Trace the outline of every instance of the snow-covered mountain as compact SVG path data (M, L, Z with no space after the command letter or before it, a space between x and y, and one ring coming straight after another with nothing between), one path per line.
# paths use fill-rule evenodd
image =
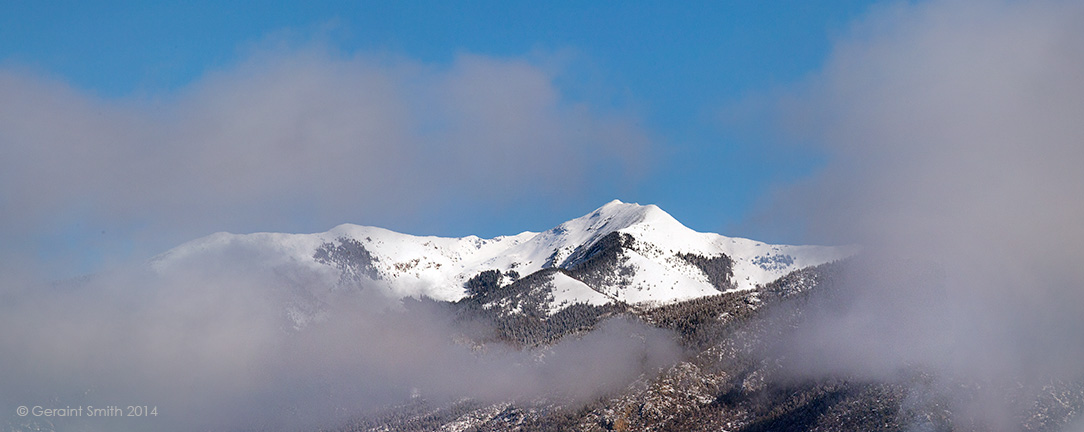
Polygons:
M852 254L854 248L842 247L776 245L691 230L656 206L625 203L615 200L584 216L566 222L541 233L529 232L487 239L472 236L457 238L406 235L380 228L345 224L323 233L307 234L260 233L243 235L220 233L188 242L151 260L157 272L170 272L188 265L245 256L256 271L297 274L299 270L308 275L297 284L319 286L312 281L324 281L334 287L352 286L376 289L393 298L426 297L446 301L457 301L471 294L471 289L491 289L509 285L533 275L534 290L543 289L544 308L549 314L576 303L599 305L617 301L637 305L659 305L731 291L755 289L793 271L843 258ZM310 293L305 296L319 299L320 293Z

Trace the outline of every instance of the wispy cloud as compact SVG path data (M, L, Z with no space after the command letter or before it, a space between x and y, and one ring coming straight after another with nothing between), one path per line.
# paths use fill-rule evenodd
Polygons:
M883 375L910 365L925 365L950 376L999 382L1035 384L1043 379L1082 377L1084 273L1079 263L1084 257L1084 203L1082 196L1084 152L1084 29L1084 7L1074 2L955 2L896 5L880 8L839 42L828 64L787 106L796 131L818 137L831 158L820 175L777 196L776 214L787 214L780 223L804 223L819 241L864 243L873 259L861 262L839 305L826 308L795 339L794 354L806 367ZM983 409L992 419L1011 410Z
M260 251L241 247L152 271L144 267L98 275L88 281L61 287L37 286L33 292L6 295L0 309L0 369L2 421L52 423L58 427L84 430L294 430L341 426L349 420L386 405L405 403L414 391L436 404L468 397L482 402L544 399L575 404L620 389L644 373L650 374L676 360L680 350L671 334L634 321L612 320L580 338L569 337L546 349L520 350L495 342L478 351L465 339L487 329L456 324L454 311L445 303L407 301L407 306L383 296L377 287L341 287L335 271L268 259ZM112 405L157 407L157 416L144 418L16 418L16 406L55 408ZM303 310L312 320L298 330L287 310Z
M302 225L324 228L350 221L389 226L404 219L418 219L457 200L496 207L531 196L539 202L559 202L564 198L619 179L634 181L651 145L633 116L567 98L556 84L560 69L519 58L498 58L463 53L448 65L425 64L410 59L349 55L317 45L302 48L257 50L234 67L210 72L188 87L159 98L105 100L56 80L13 68L0 69L0 217L5 221L0 238L8 249L41 245L41 239L71 228L75 240L95 229L124 231L111 249L150 247L152 253L194 237L216 231L272 229Z
M472 397L480 399L563 395L578 400L621 385L677 355L667 335L634 323L612 322L581 340L563 342L542 353L493 346L484 354L452 341L457 331L445 309L419 306L405 310L367 290L336 292L328 275L286 265L269 274L257 251L236 251L165 274L153 273L139 259L207 233L312 226L322 230L347 221L394 227L404 219L439 222L449 202L477 211L532 199L537 206L556 205L602 184L636 180L652 145L632 115L568 98L557 84L562 70L542 61L463 54L444 66L409 59L346 54L317 45L300 48L256 50L235 66L210 72L184 89L156 98L105 99L22 69L0 68L0 237L0 378L5 420L17 405L67 406L150 405L159 407L159 418L67 419L99 430L291 429L338 421L407 396L414 387L433 398ZM295 333L285 317L290 306L314 298L331 309L325 319ZM93 256L118 260L86 281L48 282L104 268Z

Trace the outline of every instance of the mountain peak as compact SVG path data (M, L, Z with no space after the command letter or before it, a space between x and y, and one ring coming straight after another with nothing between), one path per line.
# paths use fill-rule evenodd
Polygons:
M640 239L656 243L666 243L670 241L703 243L702 235L686 227L655 205L642 205L614 200L585 215L565 222L536 236L521 246L521 254L529 264L526 268L533 270L551 266L558 267L567 264L566 260L574 260L578 250L583 253L600 240L615 232L623 232L636 235Z
M628 203L615 199L594 210L588 216L596 214L604 214L608 215L616 213L628 213L632 212L639 213L648 211L650 207L657 209L657 206L653 205L641 205L638 203Z
M558 227L571 228L578 226L585 228L590 231L606 233L621 230L642 224L649 225L668 231L685 231L690 230L669 214L654 204L642 205L635 203L626 203L615 199L585 216L567 222Z

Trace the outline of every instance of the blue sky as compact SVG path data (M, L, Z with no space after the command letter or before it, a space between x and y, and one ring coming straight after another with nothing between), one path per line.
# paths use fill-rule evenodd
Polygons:
M509 183L507 192L479 178L453 187L487 189L478 193L434 193L413 201L376 200L372 206L324 204L324 200L351 200L349 189L332 198L263 194L260 199L284 203L246 212L253 203L219 204L195 210L199 217L162 218L178 211L168 203L138 204L155 193L117 194L104 189L158 187L136 173L131 184L112 178L42 205L6 243L27 243L43 259L90 271L114 261L154 254L181 241L218 231L323 231L343 221L378 226L416 234L492 236L547 228L614 199L657 204L694 229L782 242L802 241L799 235L759 228L755 208L773 189L816 173L826 158L820 151L775 133L773 118L758 110L780 90L799 86L823 66L834 46L871 7L870 1L800 2L612 2L460 2L182 2L49 2L5 1L0 19L0 67L20 89L35 88L58 97L59 106L86 105L79 115L116 114L113 131L131 126L130 144L109 151L127 155L158 146L168 127L140 134L158 123L181 123L170 116L198 116L201 94L246 86L253 76L275 75L287 81L293 65L309 62L310 70L378 68L385 75L420 73L406 88L429 88L427 83L491 68L540 73L555 119L569 131L551 139L569 142L568 157L584 161L578 169L548 177L546 167L525 170L528 179ZM109 172L138 163L116 155L87 169ZM73 145L97 155L91 148L118 140L111 135ZM430 90L408 90L410 104L426 106ZM40 137L38 141L0 143L11 151L21 145L64 146ZM533 164L529 151L494 162ZM15 191L4 197L9 202L46 202ZM600 133L614 141L595 149L590 141ZM456 144L420 142L416 151ZM427 186L423 184L400 185L399 195ZM499 82L505 71L477 72ZM455 122L443 115L419 123ZM200 193L217 193L204 185L191 202L201 202ZM427 183L447 183L450 172ZM617 131L575 134L582 129ZM143 213L126 207L157 208ZM195 208L182 199L175 207ZM496 142L486 152L503 151ZM607 153L638 153L614 158ZM184 173L171 181L185 183ZM270 95L260 103L276 103ZM52 164L47 155L39 163Z

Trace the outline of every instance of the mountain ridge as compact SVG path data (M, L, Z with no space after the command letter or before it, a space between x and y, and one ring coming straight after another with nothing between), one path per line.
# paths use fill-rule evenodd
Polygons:
M497 271L497 285L505 285L550 267L566 271L549 290L550 302L545 309L553 313L559 310L558 304L601 303L601 298L583 290L576 282L616 302L659 305L731 291L750 290L796 270L844 258L854 253L854 248L843 247L775 245L689 229L659 207L614 200L589 213L542 232L529 232L485 239L474 236L458 237L414 236L376 227L342 224L322 233L304 234L266 233L242 234L217 233L182 244L150 260L155 271L166 272L218 254L257 256L260 264L270 270L294 266L345 285L372 286L390 298L423 297L453 302L468 297L467 283L482 272ZM561 294L554 297L558 284Z

